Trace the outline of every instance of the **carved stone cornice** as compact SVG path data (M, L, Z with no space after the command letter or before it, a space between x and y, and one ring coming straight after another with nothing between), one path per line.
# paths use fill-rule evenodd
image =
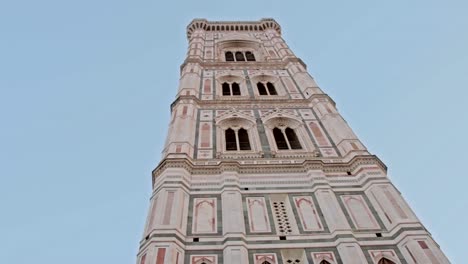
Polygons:
M192 95L181 95L177 97L170 107L172 112L175 105L180 102L193 102L201 108L206 109L225 109L229 108L246 109L260 109L283 108L309 108L322 101L325 100L329 101L335 107L335 102L326 94L315 94L310 97L305 99L286 99L282 97L275 99L271 99L265 100L261 98L249 97L242 98L239 100L202 100Z
M375 155L358 155L347 161L343 160L318 158L312 158L306 159L292 163L273 163L274 159L258 159L256 163L249 159L249 164L241 164L242 161L217 159L211 159L210 161L198 160L195 161L188 158L167 158L162 160L152 173L153 185L156 178L167 169L172 168L181 168L186 170L192 175L218 175L225 171L234 171L240 174L287 173L304 173L310 170L321 170L327 173L347 172L352 171L360 165L376 165L386 172L387 168L383 162Z
M198 29L213 32L229 32L231 27L234 26L235 28L235 32L240 32L244 31L249 32L258 32L263 31L269 29L275 30L281 36L281 26L272 18L264 18L258 21L209 21L205 19L193 19L187 26L187 38L190 40L194 31ZM256 30L253 30L252 26L255 26Z
M180 72L183 72L183 68L189 63L197 63L206 70L211 70L230 69L241 70L263 69L273 69L277 70L286 68L289 63L300 63L307 70L307 66L300 58L288 56L282 59L271 60L267 61L252 61L236 62L214 61L208 61L204 60L199 57L189 57L181 64L180 68Z

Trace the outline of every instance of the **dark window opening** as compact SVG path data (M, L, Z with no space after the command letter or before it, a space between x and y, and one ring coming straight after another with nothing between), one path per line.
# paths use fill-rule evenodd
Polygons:
M254 54L252 52L248 51L245 53L247 61L256 61L255 58Z
M245 61L244 55L243 53L238 51L238 52L235 53L236 62L237 61Z
M276 89L275 88L273 84L269 82L267 82L267 86L269 94L272 95L277 95Z
M232 52L229 51L225 53L225 57L226 61L234 61L234 57Z
M240 90L239 84L234 82L234 84L233 82L231 86L232 88L232 95L241 95Z
M285 131L289 144L292 150L293 149L302 149L302 148L294 130L288 127Z
M199 238L193 238L193 242L199 242Z
M231 95L230 88L229 84L225 82L225 83L222 84L222 92L223 96L227 96Z
M251 150L250 144L247 131L245 129L241 128L238 132L239 146L240 150Z
M286 240L286 236L280 236L279 239L282 240Z
M267 92L265 87L263 83L259 82L257 84L258 91L260 95L267 95Z
M274 138L276 142L277 148L280 150L285 150L289 149L285 138L282 132L279 128L274 128L273 131Z
M376 237L382 237L382 234L380 233L376 233Z
M230 128L225 131L226 146L226 150L229 151L235 151L237 150L237 146L235 132Z
M394 262L384 257L380 259L378 263L379 264L395 264Z
M350 171L347 171L347 175L352 175Z
M324 260L323 260L318 264L330 264L328 261Z

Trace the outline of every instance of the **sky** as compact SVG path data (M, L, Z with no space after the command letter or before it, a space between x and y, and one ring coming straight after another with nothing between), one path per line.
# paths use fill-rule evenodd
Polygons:
M468 119L465 107L468 102L468 1L402 1L277 1L148 1L94 0L68 1L50 0L34 1L0 1L0 263L71 264L111 263L116 264L135 263L151 194L151 172L158 164L169 121L170 103L174 100L178 84L179 68L185 57L187 46L185 28L194 17L212 20L257 20L271 16L281 24L284 38L294 53L303 60L321 88L334 99L340 112L369 150L387 165L390 178L453 263L464 263L468 234L468 176L465 166L468 161Z

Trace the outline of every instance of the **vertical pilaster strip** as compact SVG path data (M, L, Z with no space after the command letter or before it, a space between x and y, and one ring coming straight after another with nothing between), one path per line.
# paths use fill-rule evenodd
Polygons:
M249 92L249 96L252 98L254 98L254 94L253 91L252 86L249 75L248 74L248 70L243 70L243 74L244 73L247 86L248 92Z
M318 116L313 108L310 108L310 109L318 123L323 131L327 137L332 146L336 152L341 158L343 156L337 147L335 143L332 139L322 123L322 122L318 117Z
M262 121L260 117L260 114L258 109L255 109L254 111L258 133L260 140L260 141L264 155L265 158L272 158L270 146L267 138L265 132L265 128Z
M199 134L200 118L200 114L201 110L199 109L197 109L197 116L196 121L195 132L194 149L193 157L196 159L198 158L198 148Z

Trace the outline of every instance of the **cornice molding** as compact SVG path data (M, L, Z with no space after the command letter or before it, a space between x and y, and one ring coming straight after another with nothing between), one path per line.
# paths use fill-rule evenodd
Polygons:
M189 63L197 63L202 67L207 70L213 69L217 70L224 69L233 69L237 70L252 69L278 69L285 68L290 63L300 63L307 71L307 66L300 58L288 56L282 59L263 61L226 62L224 61L206 61L200 58L189 57L181 64L180 69L181 74L185 66Z
M326 94L315 94L310 97L305 99L285 99L284 97L274 98L270 98L267 100L255 97L247 97L236 100L202 100L193 95L179 95L170 106L172 112L173 108L180 102L186 103L193 102L201 108L208 109L230 109L234 108L241 109L261 109L284 108L308 108L313 107L317 104L323 102L323 100L327 100L335 107L335 102Z
M375 155L360 155L354 157L348 161L318 158L310 158L306 159L301 162L284 164L258 164L242 164L238 161L234 160L212 159L209 164L199 164L188 158L167 158L162 160L157 167L153 170L152 174L153 186L156 178L167 169L172 168L179 168L187 170L192 175L218 175L225 171L232 171L241 174L279 173L304 173L310 170L321 170L327 173L345 172L352 171L357 167L361 165L376 165L386 172L388 167ZM258 159L265 162L268 159Z

